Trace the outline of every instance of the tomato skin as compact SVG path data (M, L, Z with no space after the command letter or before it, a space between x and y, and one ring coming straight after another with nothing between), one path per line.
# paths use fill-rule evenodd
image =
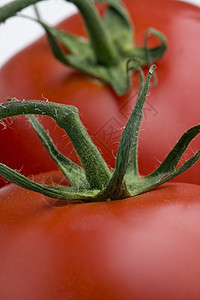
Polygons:
M11 184L1 189L0 194L0 298L8 300L36 300L60 300L64 299L79 300L102 299L106 300L159 299L200 299L200 260L199 256L200 246L200 186L182 183L169 183L150 192L128 199L117 201L87 204L83 203L62 205L63 202L43 196L37 193L28 191ZM37 182L48 183L61 183L63 176L58 172L52 172L34 177Z
M168 42L168 50L164 57L157 63L157 76L159 81L156 87L150 90L145 106L144 117L140 134L139 159L140 170L142 174L147 174L156 168L173 146L184 131L199 123L199 77L197 73L200 66L199 56L200 44L199 8L179 1L159 0L133 0L124 0L134 23L135 31L136 45L144 45L144 33L148 27L154 27L166 35ZM112 90L103 84L88 78L64 66L53 58L46 40L42 38L19 53L4 65L0 72L0 98L5 102L7 97L16 97L20 99L41 99L75 105L79 109L81 118L97 146L101 149L102 154L110 166L114 167L116 152L121 132L135 104L139 83L139 74L133 75L133 88L128 94L120 98L116 96ZM0 130L0 139L4 142L0 149L1 162L20 170L24 174L37 173L55 169L56 165L51 159L39 140L24 118L24 116L8 124L6 130ZM71 146L63 131L55 127L55 123L48 118L44 117L42 122L44 127L48 130L58 148L66 155L74 160L78 160ZM66 31L85 36L84 26L80 16L76 15L64 20L60 27ZM200 184L200 161L193 168L177 178L176 181L190 182ZM197 138L187 152L186 158L191 156L200 146ZM184 156L182 162L186 161Z

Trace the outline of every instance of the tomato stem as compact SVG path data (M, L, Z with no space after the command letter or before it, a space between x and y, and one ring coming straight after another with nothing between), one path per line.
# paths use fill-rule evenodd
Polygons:
M87 30L89 34L91 43L98 63L107 66L114 64L118 61L118 57L116 49L113 44L112 40L109 36L101 19L91 0L68 0L66 1L71 2L75 4L79 10L84 20Z
M37 3L44 0L16 0L9 3L0 8L0 23L3 22L4 22L9 18L15 15L16 13L29 6Z

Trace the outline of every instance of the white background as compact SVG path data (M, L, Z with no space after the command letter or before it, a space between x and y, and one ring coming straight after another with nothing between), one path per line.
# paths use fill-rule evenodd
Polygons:
M13 17L5 22L5 23L0 25L0 68L7 59L8 59L15 53L21 49L25 46L29 44L43 34L43 31L41 27L33 21L19 17ZM38 2L38 7L43 19L49 24L53 25L57 23L68 16L77 11L74 5L65 1L61 0L51 0L51 1ZM32 7L29 7L23 10L23 14L27 15L34 16L34 13ZM200 0L184 0L187 2L200 6ZM0 7L8 3L13 2L10 0L0 0Z

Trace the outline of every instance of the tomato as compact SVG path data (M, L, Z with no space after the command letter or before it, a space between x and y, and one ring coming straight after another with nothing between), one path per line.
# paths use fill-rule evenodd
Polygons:
M72 204L55 200L23 189L13 184L7 185L1 189L0 194L0 298L8 300L47 300L67 299L76 300L96 300L169 299L199 299L200 295L200 261L199 257L200 247L200 186L183 183L168 183L154 190L132 198L107 202L85 203ZM48 184L67 184L59 172L50 172L36 176L34 180Z
M153 27L164 33L168 41L168 51L157 64L157 70L158 84L150 91L145 105L144 118L140 135L139 158L139 166L142 174L147 174L157 167L184 131L199 123L199 77L197 73L200 66L199 56L200 48L200 36L199 8L179 1L161 0L123 0L128 9L135 28L136 45L144 45L144 36L147 28ZM46 38L43 37L16 55L3 66L0 72L0 99L5 102L7 97L16 97L20 99L40 99L75 105L79 110L82 121L110 167L114 167L116 152L122 130L135 104L139 85L139 74L134 74L132 81L133 87L127 95L119 97L105 84L87 77L63 65L52 57ZM24 174L29 174L47 171L56 168L55 164L51 159L24 117L20 117L15 120L10 120L1 125L0 135L1 143L0 152L1 162L19 170ZM59 150L72 159L77 161L71 145L62 131L56 127L54 122L45 116L42 120L43 126L48 130ZM76 14L62 22L59 27L69 32L84 36L86 35L83 23L80 16ZM179 176L176 180L200 184L200 161L192 169ZM196 138L187 154L188 158L199 146L199 142ZM154 39L150 39L149 44L155 43Z

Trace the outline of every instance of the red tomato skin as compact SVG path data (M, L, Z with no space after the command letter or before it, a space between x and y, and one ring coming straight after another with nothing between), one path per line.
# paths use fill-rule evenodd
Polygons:
M165 34L168 41L168 49L166 55L157 63L157 72L158 82L157 86L150 90L145 104L144 117L140 134L139 157L139 165L142 175L147 174L155 169L185 131L191 127L199 123L199 77L197 73L200 66L199 54L200 48L200 39L199 8L179 1L159 0L133 0L124 0L134 23L136 45L144 45L144 34L148 27L156 28ZM77 106L80 112L80 116L82 121L110 167L114 167L115 158L120 135L135 104L139 83L139 74L134 74L133 79L133 88L128 94L120 98L116 96L112 90L104 84L82 75L64 66L53 58L46 39L42 38L19 53L7 62L0 71L0 99L5 102L7 97L16 97L20 99L34 99L54 101ZM20 170L24 174L37 173L51 170L57 167L51 159L36 135L25 120L23 116L16 120L5 122L6 130L0 130L0 138L3 143L0 149L1 162ZM59 150L72 159L78 161L64 132L56 127L55 122L45 117L41 119L44 127L48 130ZM85 36L83 23L79 15L74 15L63 22L60 27L66 31ZM192 169L179 176L176 181L190 182L200 184L200 161ZM182 163L194 153L200 147L199 138L192 143L186 155L182 158ZM156 41L150 40L149 45Z
M169 183L150 192L128 199L117 201L87 204L83 203L62 205L63 202L43 196L37 193L28 191L11 184L1 189L0 194L0 299L13 300L94 300L173 299L200 299L200 286L199 282L200 274L200 186L183 183ZM36 181L44 183L60 183L64 176L56 172L52 172L35 177Z

